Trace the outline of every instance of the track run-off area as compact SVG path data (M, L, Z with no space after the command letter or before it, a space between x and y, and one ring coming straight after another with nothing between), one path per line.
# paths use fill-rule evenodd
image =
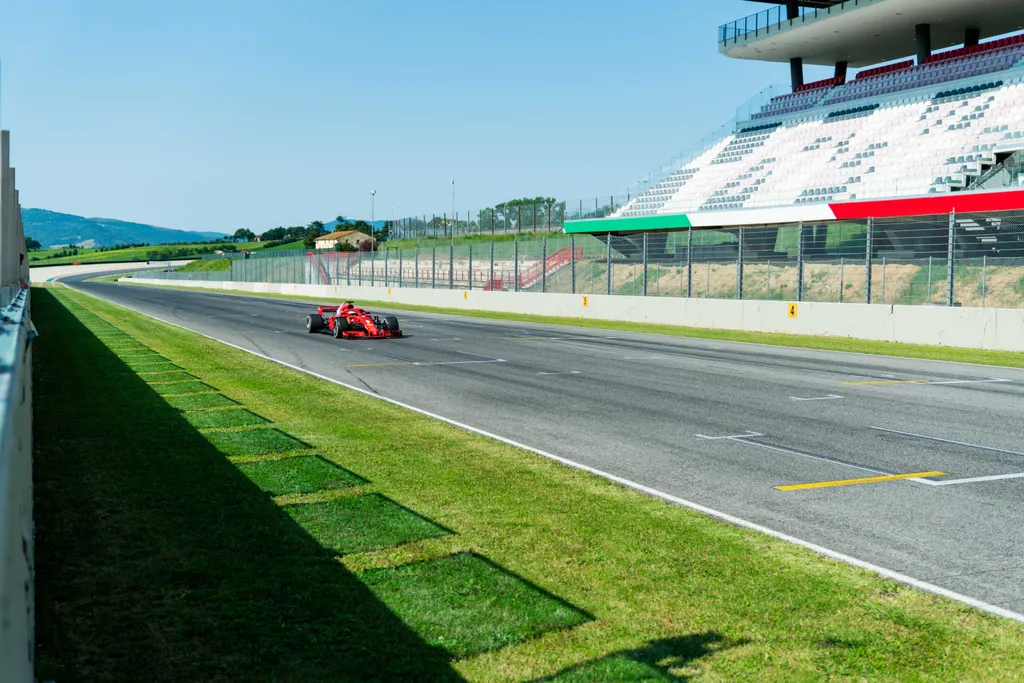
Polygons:
M304 331L304 317L316 308L298 301L86 281L92 274L61 279L75 289L267 357L618 478L665 497L679 499L928 586L1012 618L1024 620L1024 389L1024 370L1008 368L832 352L370 308L374 313L398 315L406 338L386 340L341 340Z

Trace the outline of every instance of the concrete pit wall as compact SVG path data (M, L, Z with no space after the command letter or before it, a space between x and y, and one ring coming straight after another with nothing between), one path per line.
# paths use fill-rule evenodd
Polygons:
M358 301L381 301L469 310L531 314L585 319L622 320L693 327L837 337L893 342L1024 352L1024 310L1012 309L804 302L796 305L795 316L791 315L791 302L781 301L693 299L658 297L523 293L374 287L191 281L169 282L165 280L134 278L135 283L213 289L238 292L274 293L333 299L346 298Z

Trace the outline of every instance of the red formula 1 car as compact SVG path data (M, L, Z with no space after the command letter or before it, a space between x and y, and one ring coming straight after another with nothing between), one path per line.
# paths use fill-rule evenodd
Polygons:
M320 305L317 312L306 317L306 328L309 333L328 331L336 338L386 338L403 336L396 316L376 316L361 308L356 307L352 302L347 302L339 306L333 305Z

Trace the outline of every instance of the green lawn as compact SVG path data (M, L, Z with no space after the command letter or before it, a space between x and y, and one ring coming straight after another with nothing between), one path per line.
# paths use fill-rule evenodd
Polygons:
M297 372L61 287L33 288L34 352L37 636L40 680L230 681L441 680L805 680L815 679L1024 680L1024 626L907 587L759 534L722 523L590 475ZM212 392L161 397L152 383L153 368L195 376ZM153 349L144 362L121 356L122 334ZM245 410L267 422L229 426L211 415Z
M193 261L177 269L179 271L192 272L197 271L201 271L205 272L210 271L218 272L231 270L231 261L227 258L213 258L209 259L202 259Z
M511 233L498 233L494 235L483 233L457 236L453 239L455 245L498 243L510 243L517 239L521 242L528 242L545 238L567 238L568 236L559 228L551 231L525 232L519 234ZM388 240L381 244L381 248L397 249L432 248L430 247L447 248L453 243L452 237L425 237Z
M78 255L57 257L53 256L69 248L62 248L30 251L28 255L30 265L35 267L69 264L74 262L85 263L95 263L133 261L147 261L152 252L157 252L157 258L163 260L174 260L182 258L195 258L201 253L211 253L218 249L232 248L237 250L258 251L265 249L265 243L258 242L244 243L225 242L214 244L155 245L102 251L98 248L78 248ZM269 250L303 249L302 241L297 241L269 248ZM189 250L189 255L179 255L182 249Z

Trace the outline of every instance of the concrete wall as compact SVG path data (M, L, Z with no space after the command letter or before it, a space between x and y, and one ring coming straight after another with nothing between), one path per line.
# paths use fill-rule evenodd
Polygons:
M358 301L386 301L451 308L607 320L627 319L636 321L705 328L842 337L871 340L1024 352L1024 309L960 308L803 302L796 305L795 316L791 318L790 303L773 301L700 299L528 293L389 288L382 287L185 281L173 282L152 279L132 278L137 283L216 289L231 291L274 293L331 298L345 297Z
M33 265L30 269L30 279L36 283L51 281L65 276L81 274L94 273L100 276L106 273L124 272L155 267L149 266L144 262L136 263L87 263L75 266L71 264L49 266L45 265ZM163 267L178 267L189 263L192 259L161 262Z

